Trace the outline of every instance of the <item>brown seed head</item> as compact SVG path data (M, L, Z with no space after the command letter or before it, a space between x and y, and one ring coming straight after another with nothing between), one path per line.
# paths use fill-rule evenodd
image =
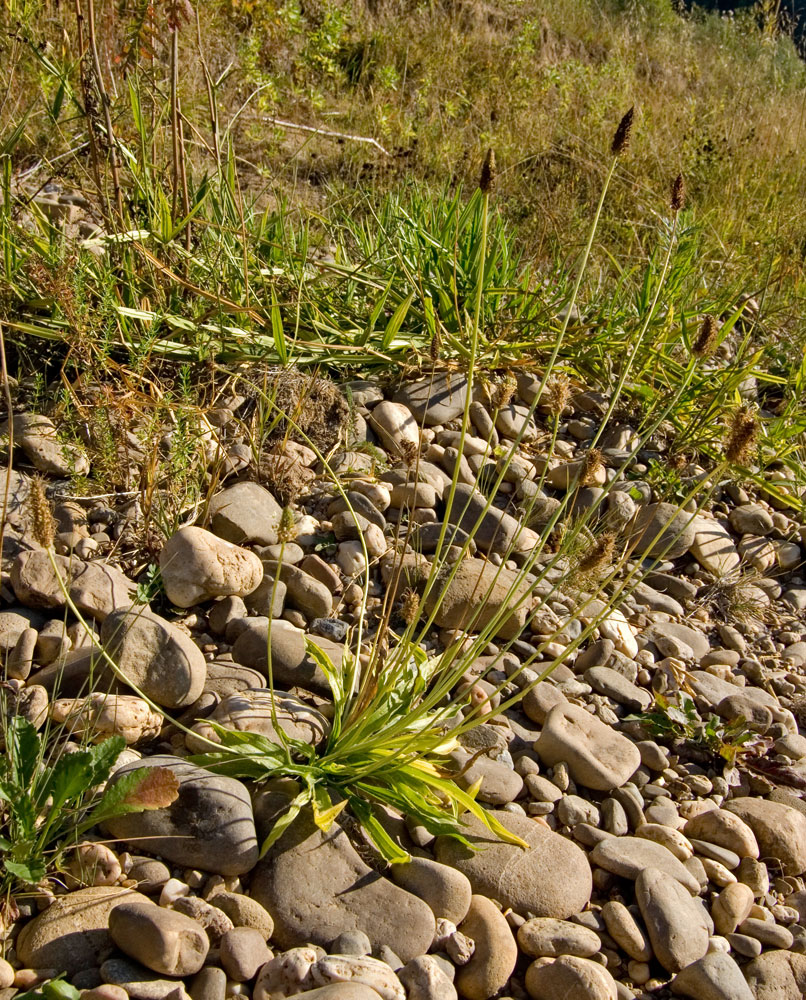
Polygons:
M590 548L581 557L578 564L578 569L580 573L588 574L602 571L611 564L615 545L615 535L608 532L598 537Z
M403 592L400 613L402 619L406 625L412 625L417 619L420 602L420 597L416 590L408 588Z
M635 109L633 105L623 116L617 128L612 141L611 148L612 155L619 156L626 152L629 148L634 120Z
M716 344L718 332L718 325L716 319L710 314L705 316L700 328L699 332L692 346L692 354L697 358L704 358L711 354Z
M725 455L728 463L746 465L753 455L758 437L758 423L756 415L750 407L742 406L735 411L729 426L725 446Z
M571 384L569 379L566 375L560 374L550 379L546 388L546 404L550 414L556 417L561 416L567 405L570 397L571 389Z
M56 532L56 526L50 502L46 496L45 487L45 481L39 476L34 476L31 481L27 504L30 517L32 534L36 542L44 548L49 548L53 546Z
M485 194L490 192L494 187L496 179L496 167L494 150L491 147L487 152L482 168L479 183L480 190Z
M491 405L494 410L500 410L504 408L509 404L517 389L517 379L511 372L507 372L494 386L491 395Z
M403 464L410 468L416 464L419 456L419 449L416 444L410 441L402 441L398 443L398 449L400 453Z
M686 193L685 181L682 173L679 173L672 184L671 193L671 208L674 213L680 212L685 205Z
M585 452L582 474L580 478L580 485L584 486L595 485L597 481L597 476L603 465L601 451L596 448L592 448Z
M441 353L441 339L439 329L435 328L434 333L429 346L429 352L431 360L435 363L439 360Z

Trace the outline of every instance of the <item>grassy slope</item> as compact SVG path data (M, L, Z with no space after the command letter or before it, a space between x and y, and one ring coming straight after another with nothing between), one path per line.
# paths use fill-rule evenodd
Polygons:
M753 17L677 16L668 0L540 0L403 5L288 0L280 6L251 0L214 0L198 6L200 23L180 21L178 78L191 197L199 195L202 176L216 172L205 70L212 82L223 159L230 149L238 172L209 194L194 222L194 258L182 256L182 235L170 238L182 204L174 195L170 113L170 41L165 8L157 7L154 22L137 20L140 1L97 0L98 47L116 134L134 154L122 174L128 226L150 230L149 251L192 283L267 316L272 309L266 257L286 276L275 284L286 335L299 320L294 288L306 278L293 260L304 239L340 243L339 260L370 260L368 287L382 287L391 277L400 302L409 293L401 274L400 202L378 209L384 192L417 186L409 202L418 236L444 223L445 189L472 188L485 147L495 146L500 170L495 206L509 225L509 243L531 266L523 281L566 295L608 163L607 151L615 122L633 102L638 112L632 151L619 162L580 299L587 314L606 318L598 347L587 361L594 368L620 350L612 334L640 322L647 303L646 271L652 252L655 274L667 224L669 181L682 170L690 189L683 244L671 264L679 287L660 303L669 321L658 337L678 336L675 321L714 311L728 316L743 292L755 293L763 304L759 331L773 346L764 360L786 378L800 367L804 214L802 201L804 69L789 39L772 37ZM0 127L5 137L28 114L10 158L15 168L41 164L29 183L48 180L48 161L86 139L73 7L9 1L2 17L16 23L0 66ZM114 304L173 316L173 339L209 317L209 303L135 252L77 272L56 245L34 247L34 258L17 242L10 317L24 301L54 301L61 322L92 332L127 323L114 313ZM354 342L379 296L328 287L317 302L322 282L305 288L302 330L333 319L331 339ZM512 329L513 350L490 354L491 365L510 362L551 314L503 308L489 320ZM392 152L387 157L368 144L323 138L271 124L269 116L374 138ZM313 228L295 234L296 250L288 248L288 228L256 210L285 199ZM83 152L53 164L56 178L92 190L89 157ZM428 327L417 301L400 329L426 348ZM142 106L142 133L138 135L130 102L130 85ZM227 320L249 330L253 317L229 311ZM83 283L59 300L60 283L76 282ZM50 278L41 281L41 256L49 257ZM510 283L520 274L515 262L503 274ZM133 319L120 336L139 338ZM199 354L217 346L197 337Z
M788 39L772 40L747 16L725 21L712 15L680 19L666 0L536 0L431 4L352 3L336 0L272 4L250 0L213 0L199 6L203 50L213 78L229 72L219 91L219 115L223 128L240 112L233 130L239 154L270 182L302 198L307 187L388 187L407 175L434 182L474 179L486 145L497 149L507 210L533 234L539 247L568 245L602 180L602 155L615 121L632 102L639 108L638 141L611 197L609 214L620 254L627 257L661 203L668 180L682 169L699 213L734 255L775 243L788 256L801 249L803 216L800 194L804 69ZM73 138L79 126L66 107L56 128L48 121L39 92L53 100L55 87L19 38L47 44L46 57L75 74L75 23L69 3L54 11L41 4L15 4L29 13L22 32L6 45L0 124L6 132L26 110L33 110L21 151L46 153ZM97 6L102 63L113 69L109 82L123 135L128 131L121 56L138 20L120 15L116 2L101 0ZM202 139L209 137L207 101L193 23L182 26L179 84L185 113ZM325 142L265 124L265 114L376 138L396 154L387 159L366 145ZM138 61L155 93L166 94L169 86L165 22L162 13L152 34L139 33L157 58Z

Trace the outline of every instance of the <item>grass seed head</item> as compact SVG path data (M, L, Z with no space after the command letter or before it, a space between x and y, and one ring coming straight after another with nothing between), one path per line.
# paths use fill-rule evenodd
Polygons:
M571 392L571 384L568 377L562 374L552 377L547 385L546 400L549 411L552 416L560 417L564 411L569 401Z
M732 464L746 465L753 455L758 437L758 420L752 409L746 405L737 409L733 415L728 430L725 446L725 455L728 462Z
M713 351L715 347L718 333L718 325L716 319L710 314L705 316L697 336L692 346L692 353L697 358L703 358L709 356Z
M416 464L419 456L419 449L417 445L410 441L400 441L398 444L398 449L400 453L402 462L406 467L411 468Z
M517 380L513 374L508 372L498 381L494 384L491 395L491 405L494 410L500 410L504 408L509 404L517 389Z
M615 544L615 536L611 531L598 537L593 544L580 559L578 565L578 571L584 575L599 573L611 565Z
M439 360L441 353L441 339L439 330L435 328L434 333L429 346L429 352L431 361L435 363Z
M685 181L682 173L679 173L673 181L671 191L671 208L674 213L680 212L684 208L686 197L686 192Z
M496 177L496 166L494 150L491 147L487 152L482 166L479 183L479 187L483 194L489 193L495 185Z
M613 138L611 146L611 151L614 156L619 156L625 153L629 149L634 121L635 110L633 105L624 115L619 123Z
M285 506L282 511L280 522L277 534L279 543L288 543L293 541L296 537L297 532L292 508L289 506Z
M32 532L34 538L38 544L47 549L53 547L56 530L56 525L50 502L46 496L44 480L39 475L32 478L27 501L28 511L30 516Z
M585 486L596 485L599 472L603 468L602 455L601 451L596 448L591 448L584 455L582 475L580 481L580 485Z
M412 588L408 588L403 592L400 610L400 616L407 626L412 625L417 619L419 611L420 601L419 593Z

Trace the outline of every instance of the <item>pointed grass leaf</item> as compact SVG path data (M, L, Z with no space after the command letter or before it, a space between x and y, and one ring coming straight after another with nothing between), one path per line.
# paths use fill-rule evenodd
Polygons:
M395 340L405 319L414 298L413 291L409 296L400 303L386 325L381 343L381 350L385 351L388 350Z
M338 816L348 804L347 798L334 805L326 789L320 784L313 786L312 799L312 811L315 824L322 832L327 833Z
M408 863L412 857L392 839L375 814L370 804L355 796L351 796L349 802L351 810L372 842L387 862L394 864Z
M285 813L275 821L271 831L263 842L260 852L261 859L281 837L298 816L302 808L311 801L312 793L310 788L306 788L291 801Z

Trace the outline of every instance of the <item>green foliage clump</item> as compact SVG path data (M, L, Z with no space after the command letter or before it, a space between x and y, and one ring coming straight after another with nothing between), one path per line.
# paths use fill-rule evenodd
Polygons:
M2 857L0 884L3 889L39 884L50 872L59 870L66 851L77 844L81 836L96 825L116 816L165 806L175 799L178 787L174 776L163 768L134 769L100 792L98 788L109 779L116 761L126 744L120 736L112 737L96 745L72 751L48 746L31 722L19 715L11 715L3 725L5 751L0 759L0 850Z
M742 717L726 722L716 715L710 713L704 718L700 716L692 698L681 692L678 704L659 694L655 694L655 704L653 710L625 717L625 721L638 722L655 739L674 744L685 743L723 760L730 766L734 765L739 754L748 751L758 738L747 726L746 720Z

